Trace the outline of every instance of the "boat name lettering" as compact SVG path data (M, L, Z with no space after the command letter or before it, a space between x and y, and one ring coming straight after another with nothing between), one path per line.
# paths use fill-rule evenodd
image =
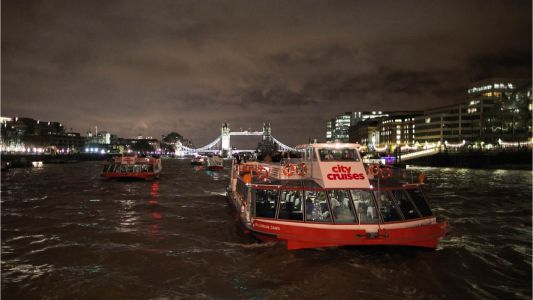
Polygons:
M278 226L263 224L255 222L253 225L254 225L254 227L262 228L267 229L279 231L280 229L280 227Z
M361 180L365 179L365 177L363 173L351 173L351 167L350 167L339 165L332 167L332 173L327 174L328 181L329 180Z

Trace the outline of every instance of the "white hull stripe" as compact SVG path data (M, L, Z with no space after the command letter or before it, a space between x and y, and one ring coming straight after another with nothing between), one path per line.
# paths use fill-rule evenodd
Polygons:
M382 229L388 229L409 228L422 226L427 225L436 224L436 218L434 217L411 221L395 223L391 224L351 224L347 225L335 224L318 224L314 223L294 222L289 222L276 220L272 220L260 218L252 218L252 225L256 221L265 223L288 226L298 227L315 228L319 229L352 230L357 230L376 231L381 228Z

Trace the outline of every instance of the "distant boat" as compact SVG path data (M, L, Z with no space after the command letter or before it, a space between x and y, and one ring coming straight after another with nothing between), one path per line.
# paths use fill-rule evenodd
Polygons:
M33 166L32 161L27 160L25 157L21 157L21 158L15 160L8 163L10 169L11 168L22 168L31 167Z
M201 166L205 164L206 164L207 157L201 156L195 156L191 161L191 165Z
M101 176L108 179L117 178L142 179L154 179L159 178L159 175L162 169L161 159L154 157L139 157L136 155L128 155L124 156L116 157L111 161L106 162L102 171Z
M223 164L223 160L220 156L214 155L207 158L207 162L206 166L207 170L215 171L218 170L223 170L224 168Z
M10 162L2 161L1 162L1 169L2 173L4 171L8 171L10 168Z

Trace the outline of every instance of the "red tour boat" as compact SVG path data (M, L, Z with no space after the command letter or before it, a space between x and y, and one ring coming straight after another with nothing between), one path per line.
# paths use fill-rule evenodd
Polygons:
M209 156L206 161L206 166L207 170L213 171L217 171L225 169L224 168L223 164L223 160L220 156L216 155L211 155L213 156Z
M128 155L126 156L116 157L111 161L105 163L102 171L101 176L105 178L119 178L142 179L152 179L159 178L159 175L162 169L161 160L160 158L150 157L139 157L136 155Z
M333 144L327 143L303 145L296 148L302 153L302 159L286 159L280 163L249 162L242 164L233 164L228 196L245 228L261 240L266 241L276 240L285 242L289 250L295 249L355 245L394 245L436 248L440 239L444 237L447 225L447 220L436 217L431 210L420 187L421 183L409 183L399 180L390 167L371 165L365 168L357 150L360 146L356 144Z

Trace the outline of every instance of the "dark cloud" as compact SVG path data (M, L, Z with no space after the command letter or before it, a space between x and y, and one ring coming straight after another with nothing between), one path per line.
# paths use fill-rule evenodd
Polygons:
M271 121L275 136L289 144L306 142L310 138L324 139L325 121L343 111L421 109L464 101L464 92L471 82L488 77L531 77L531 1L390 1L368 2L342 1L267 1L208 2L194 1L8 1L2 3L2 116L27 116L45 120L57 120L82 133L97 126L125 137L139 134L158 136L171 131L178 131L199 145L207 143L219 135L221 122L228 121L233 128L259 129L264 121Z

